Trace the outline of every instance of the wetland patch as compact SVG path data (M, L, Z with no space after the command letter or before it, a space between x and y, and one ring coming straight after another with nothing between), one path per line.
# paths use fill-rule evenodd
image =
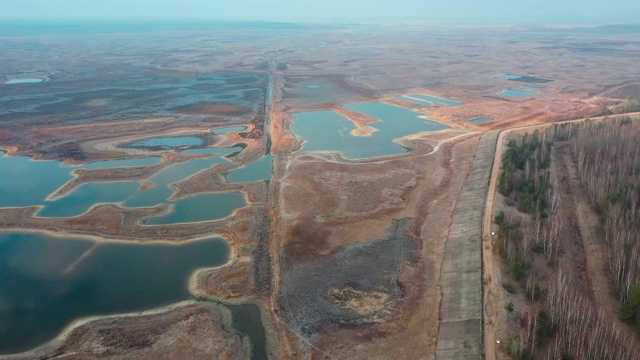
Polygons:
M34 86L5 86L0 101L0 117L4 123L61 124L83 124L98 120L129 120L133 118L184 115L194 119L205 119L214 116L250 116L259 112L264 105L265 98L266 76L260 74L236 72L225 72L197 75L179 72L160 74L152 69L132 66L114 74L88 73L81 78L72 78L68 79L61 75L54 81L43 82Z

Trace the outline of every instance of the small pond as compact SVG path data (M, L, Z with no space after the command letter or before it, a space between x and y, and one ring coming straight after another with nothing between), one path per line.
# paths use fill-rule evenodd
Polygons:
M518 89L507 89L497 93L497 95L509 97L523 97L538 94L537 88L536 87L528 86L523 86L522 88Z

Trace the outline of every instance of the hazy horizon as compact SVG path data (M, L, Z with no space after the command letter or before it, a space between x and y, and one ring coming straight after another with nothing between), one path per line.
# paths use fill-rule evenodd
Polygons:
M576 0L553 1L545 0L523 0L518 2L499 0L459 0L455 2L435 2L422 0L322 0L218 0L214 1L200 0L100 0L93 1L76 0L15 0L3 5L2 19L9 20L183 20L189 19L243 21L254 20L302 23L351 23L384 22L396 23L421 21L448 22L576 24L640 23L637 17L640 12L640 3L626 0L613 0L609 2L590 3Z

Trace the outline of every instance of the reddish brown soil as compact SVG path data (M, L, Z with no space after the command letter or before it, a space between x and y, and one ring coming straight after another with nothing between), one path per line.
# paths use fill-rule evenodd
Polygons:
M418 155L407 158L399 157L362 163L343 163L328 162L301 154L290 159L282 183L283 188L282 201L284 242L276 248L287 252L296 262L320 259L339 248L384 237L384 230L393 219L409 216L415 219L411 232L418 240L418 263L403 270L398 279L404 291L402 302L385 321L357 326L328 326L309 340L301 334L288 340L283 349L310 346L310 356L365 359L395 356L406 358L426 356L433 352L439 302L437 294L438 271L446 229L440 224L448 223L458 190L470 163L477 139L474 135L447 143L432 155ZM293 353L284 351L280 355L287 358L297 358ZM279 324L275 329L279 332L286 331ZM275 324L279 323L279 315L275 314Z
M33 352L18 356L9 356L8 359L47 359L51 358L74 359L176 359L209 359L213 356L217 359L247 359L250 352L247 341L231 328L229 312L221 307L217 307L212 304L201 304L189 303L167 311L142 316L99 319L79 326L68 333L64 342L60 344L53 342Z

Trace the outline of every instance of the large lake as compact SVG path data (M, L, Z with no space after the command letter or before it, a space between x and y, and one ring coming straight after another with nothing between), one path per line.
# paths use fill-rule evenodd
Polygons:
M218 266L226 263L229 253L229 245L223 239L209 239L176 245L157 243L146 244L90 241L85 239L56 238L43 235L0 233L0 354L23 351L50 340L75 319L90 315L123 313L149 309L177 302L189 298L188 281L191 274L198 268Z
M356 128L355 124L343 116L333 111L324 111L302 112L294 114L296 121L291 124L292 131L304 140L302 151L337 151L342 153L344 157L351 159L369 158L400 154L409 151L393 140L412 134L428 131L436 131L448 128L448 126L435 121L422 118L423 114L417 113L408 109L377 102L363 102L344 105L346 108L376 117L382 121L369 123L368 125L378 130L370 136L353 136L350 132Z

